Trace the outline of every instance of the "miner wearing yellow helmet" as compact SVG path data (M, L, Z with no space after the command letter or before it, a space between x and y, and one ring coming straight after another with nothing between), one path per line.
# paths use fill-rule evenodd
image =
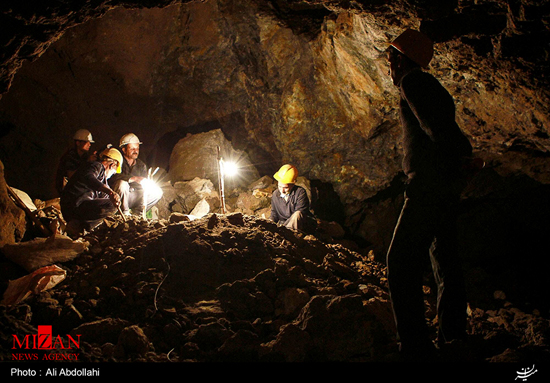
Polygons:
M461 192L466 183L461 171L461 164L472 155L472 146L455 121L455 105L452 97L436 78L426 70L433 56L433 42L424 33L409 29L392 41L388 50L390 77L400 93L399 107L403 147L403 170L407 177L407 182L404 202L387 255L387 275L390 295L402 357L410 361L428 361L437 355L437 350L431 339L426 323L422 284L425 260L430 258L438 291L438 344L442 347L451 342L464 340L466 333L466 302L464 284L459 257L456 230L457 208Z
M305 188L295 185L298 175L298 171L294 165L286 164L281 167L273 176L278 183L278 187L272 194L270 219L291 229L304 231L308 225L309 209L309 200Z
M123 161L122 155L116 148L108 147L99 154L99 158L95 161L89 162L79 168L70 179L61 194L60 203L62 215L67 223L66 232L73 237L80 235L85 231L89 231L99 224L103 219L116 213L120 200L118 194L109 187L107 181L112 175L119 171Z

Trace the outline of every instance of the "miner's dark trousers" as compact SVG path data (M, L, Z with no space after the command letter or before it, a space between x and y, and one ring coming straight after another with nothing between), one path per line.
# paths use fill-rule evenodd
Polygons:
M387 265L389 289L401 350L415 352L433 346L429 341L428 328L426 322L423 289L423 279L428 259L430 259L438 291L437 306L439 327L438 336L438 343L464 338L466 329L466 300L462 268L457 248L457 214L458 196L450 198L442 198L435 193L424 193L420 196L410 197L406 192L404 204L387 254Z
M62 213L67 222L67 223L74 219L79 220L83 229L90 230L98 224L105 218L112 215L116 212L116 208L108 198L99 198L84 201L80 203L80 205L76 207L67 207L62 205Z

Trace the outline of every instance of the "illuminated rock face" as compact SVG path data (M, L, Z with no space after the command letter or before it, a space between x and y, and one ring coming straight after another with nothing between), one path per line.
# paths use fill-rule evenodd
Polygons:
M153 166L167 166L173 148L184 136L220 128L236 150L244 150L261 175L271 175L282 163L293 162L305 177L331 186L347 208L368 200L387 188L400 172L400 130L397 119L397 92L389 78L384 52L389 41L407 27L424 29L436 41L436 54L430 69L456 98L457 119L478 153L500 176L521 173L541 182L548 183L549 111L547 78L542 75L547 67L548 43L548 1L535 5L518 5L514 2L465 1L459 2L382 2L348 10L349 2L319 1L265 6L266 2L221 0L204 2L156 2L161 8L128 9L141 1L126 1L113 11L105 4L83 9L24 9L16 5L2 16L15 37L3 46L5 62L0 71L4 92L0 101L0 121L3 136L0 147L8 181L38 198L53 198L53 172L75 129L90 128L97 142L96 148L108 143L116 144L121 136L131 130L143 140L142 155ZM25 24L40 26L33 35L21 26ZM21 58L37 59L19 67Z
M197 178L205 178L210 180L218 189L218 179L221 175L220 173L223 169L224 184L230 185L234 187L245 187L258 179L259 175L252 163L250 162L246 153L234 150L224 136L221 130L217 129L206 132L191 135L180 140L174 147L170 160L169 175L170 180L174 183L180 181L188 181ZM239 167L237 174L226 174L226 164L235 164ZM218 161L218 147L221 161Z

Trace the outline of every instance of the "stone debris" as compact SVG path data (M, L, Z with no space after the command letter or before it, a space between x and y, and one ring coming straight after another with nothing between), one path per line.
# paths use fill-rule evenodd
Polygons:
M53 323L54 333L80 335L83 342L80 361L152 362L261 361L302 362L313 361L398 361L391 308L386 286L384 265L374 260L373 254L363 255L337 243L327 243L314 236L289 230L267 220L238 212L225 215L211 213L195 220L168 219L150 220L134 217L125 222L118 216L107 220L82 239L89 243L89 248L74 259L59 265L66 273L65 280L53 288L30 296L18 304L0 306L1 339L6 340L14 333L21 335L36 333L36 325ZM495 292L495 309L469 308L469 353L458 356L471 361L497 362L510 360L536 362L548 357L549 320L539 312L525 313L505 300L505 292ZM435 307L433 291L426 288L427 307ZM10 360L11 355L4 348L0 360ZM433 327L437 321L432 309L430 323Z

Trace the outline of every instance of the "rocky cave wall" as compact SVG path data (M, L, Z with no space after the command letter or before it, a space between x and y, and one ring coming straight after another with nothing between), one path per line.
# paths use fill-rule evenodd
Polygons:
M52 188L44 190L58 159L76 128L89 128L100 143L115 142L128 130L136 132L144 142L144 151L154 165L166 166L171 147L184 135L220 126L238 149L246 149L262 172L268 174L282 162L294 162L307 177L332 184L343 202L364 201L386 187L399 171L399 129L396 122L396 93L388 78L384 52L389 41L407 27L424 29L436 42L436 55L431 69L456 97L459 122L481 156L504 173L520 170L531 177L546 183L548 104L546 77L548 46L548 2L493 1L457 2L454 8L430 2L357 2L353 10L348 2L242 2L238 1L177 2L162 8L127 8L157 5L149 2L126 2L120 7L102 5L95 8L86 2L69 10L4 5L5 57L2 74L4 92L0 105L2 129L2 157L12 182L43 198L51 196ZM19 171L22 166L41 180L37 183Z
M388 125L386 116L392 109L386 101L388 84L384 60L370 62L369 57L378 54L384 43L376 50L362 46L370 43L361 21L345 14L340 24L355 36L346 36L337 48L333 46L333 32L323 32L312 41L310 35L296 35L291 29L281 25L277 19L246 3L210 1L198 4L176 5L160 9L128 10L119 8L96 20L69 30L36 61L22 66L2 102L4 125L11 133L5 140L20 144L5 146L5 157L24 164L22 151L40 153L48 163L30 164L33 174L44 174L44 180L51 179L47 169L52 169L75 128L85 127L94 132L100 142L116 142L125 131L135 131L144 142L144 153L151 152L151 164L166 167L170 149L179 137L219 125L237 149L246 149L264 175L272 173L283 162L294 162L308 178L334 183L344 199L365 199L397 171L396 130L375 149L363 144L369 155L350 150L349 143L360 143L369 139L374 128ZM31 140L23 132L34 131ZM337 28L332 19L329 28Z
M304 176L328 187L344 206L348 226L358 234L385 245L399 207L400 132L397 120L397 93L389 79L384 52L389 41L407 27L420 28L434 39L436 52L430 69L455 96L458 122L488 166L469 195L473 203L496 192L508 201L518 183L529 190L549 183L549 109L548 67L550 2L524 0L439 2L430 0L372 1L247 1L225 0L193 1L132 1L54 3L45 1L33 6L6 0L1 7L2 44L0 118L0 154L7 182L37 198L53 198L52 180L57 162L76 128L90 128L99 146L117 142L121 135L132 130L144 141L142 156L155 166L168 167L172 148L186 135L220 128L235 148L246 152L261 174L271 175L284 161L296 164ZM534 193L545 203L544 194ZM490 225L499 220L492 214Z

